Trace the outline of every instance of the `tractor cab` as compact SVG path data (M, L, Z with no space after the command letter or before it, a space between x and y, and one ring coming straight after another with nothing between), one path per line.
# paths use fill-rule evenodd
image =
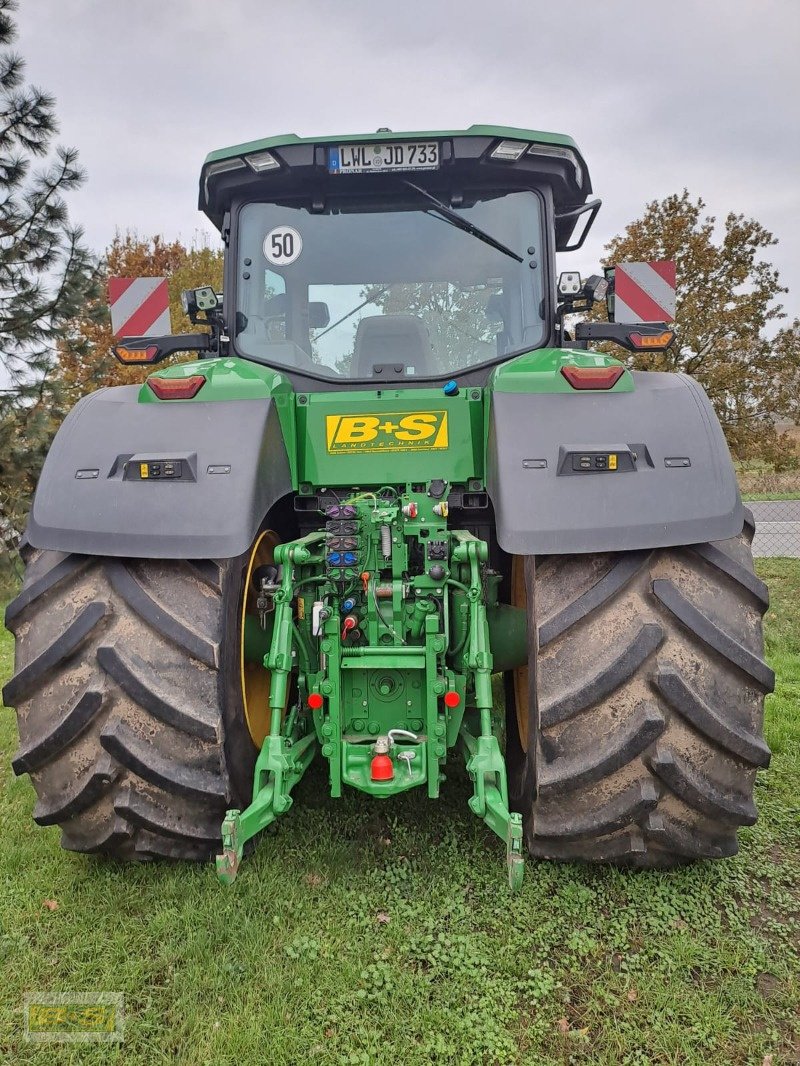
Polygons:
M553 343L556 318L555 252L579 247L601 202L586 202L591 186L585 163L570 137L532 131L475 126L466 131L393 135L388 129L361 137L305 139L287 135L215 152L207 158L200 179L200 207L220 230L227 245L224 320L232 354L308 379L304 387L312 392L342 383L446 379L457 373L479 384L495 362Z

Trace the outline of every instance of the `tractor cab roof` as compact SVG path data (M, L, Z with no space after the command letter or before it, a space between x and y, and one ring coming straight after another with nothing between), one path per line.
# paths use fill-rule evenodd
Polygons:
M437 190L450 186L455 193L465 187L493 187L499 191L547 185L552 191L555 212L556 246L565 250L592 188L587 166L574 141L567 135L502 126L473 125L466 130L395 132L383 128L374 133L303 138L288 133L216 150L207 156L200 175L199 207L219 229L233 200L280 200L309 195L316 211L326 211L325 199L332 194L368 199L386 195L388 175L410 176ZM409 159L411 146L435 145L430 158ZM365 164L345 173L344 159ZM365 153L359 157L357 146L365 146ZM372 157L381 161L370 167Z

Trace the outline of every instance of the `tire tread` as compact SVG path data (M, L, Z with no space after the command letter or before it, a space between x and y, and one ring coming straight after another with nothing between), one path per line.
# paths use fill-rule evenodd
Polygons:
M29 773L37 795L33 818L41 825L60 825L62 847L79 852L111 854L120 858L208 858L218 846L223 815L232 798L222 707L227 684L219 668L226 581L237 579L233 561L168 562L97 558L31 550L24 590L10 608L16 632L16 672L3 691L7 704L17 706L20 743L12 764L16 774ZM197 619L194 632L183 619Z
M532 745L512 784L525 818L525 839L532 856L559 860L609 862L643 868L669 868L691 860L723 858L737 853L737 828L757 820L753 794L756 771L769 765L770 751L762 736L764 694L772 690L775 676L764 660L760 620L769 603L768 590L754 572L751 555L752 517L745 511L744 529L734 540L623 555L549 557L544 566L526 564L529 604L540 596L551 614L537 628L541 647L531 646L528 673L538 686L530 701ZM561 588L582 590L564 608L553 610Z

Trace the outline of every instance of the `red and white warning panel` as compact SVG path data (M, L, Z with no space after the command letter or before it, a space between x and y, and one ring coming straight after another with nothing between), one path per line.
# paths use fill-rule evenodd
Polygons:
M675 322L676 304L676 265L674 261L651 261L620 264L615 267L614 319L618 322Z
M113 333L115 337L164 336L171 334L168 285L166 278L144 277L140 278L109 278L108 291Z

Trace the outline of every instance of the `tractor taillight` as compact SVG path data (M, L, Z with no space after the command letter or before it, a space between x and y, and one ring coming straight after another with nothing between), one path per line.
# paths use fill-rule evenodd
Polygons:
M443 697L443 701L448 708L456 708L460 703L460 695L454 690L446 691Z
M314 711L321 709L324 701L323 696L319 693L313 692L308 695L307 704L310 709Z
M205 376L197 374L183 378L164 378L152 377L147 379L147 384L157 397L162 400L181 399L191 399L196 395L206 382Z
M595 367L563 366L560 371L572 387L577 390L607 390L613 387L624 372L624 367L620 365Z

